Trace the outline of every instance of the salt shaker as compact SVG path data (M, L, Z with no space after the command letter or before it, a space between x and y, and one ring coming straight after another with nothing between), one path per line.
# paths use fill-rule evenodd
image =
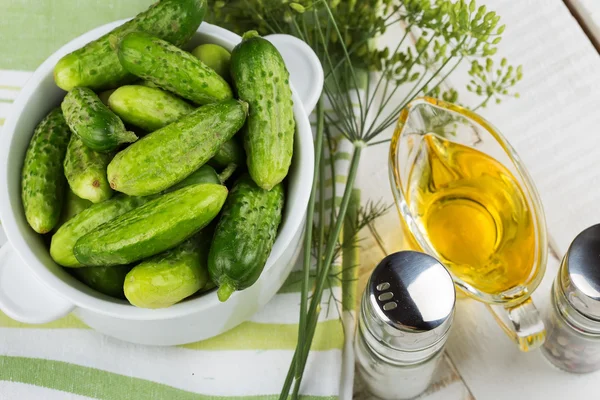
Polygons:
M547 359L559 368L569 372L578 373L587 373L600 369L600 224L586 229L576 237L561 263L557 277L553 283L551 305L546 317L547 335L545 343L542 349Z
M455 302L455 290L451 276L440 262L427 254L411 251L402 251L388 256L381 261L372 273L362 298L357 332L355 342L355 350L359 373L371 393L382 399L407 399L415 397L427 389L440 360L453 318Z

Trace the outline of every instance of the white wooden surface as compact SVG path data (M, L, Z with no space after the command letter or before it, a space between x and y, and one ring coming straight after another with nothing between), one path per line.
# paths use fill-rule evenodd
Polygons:
M523 64L524 78L517 88L521 95L520 99L507 101L499 106L491 105L481 113L496 125L516 148L537 184L545 209L549 229L562 255L575 235L585 228L600 221L600 101L600 56L561 0L479 0L490 9L496 10L507 25L500 51L514 64ZM558 371L547 363L539 351L524 354L506 337L481 304L467 300L459 302L455 322L447 350L459 373L475 398L480 400L511 399L600 399L600 373L578 376ZM386 202L393 202L388 181L386 144L368 149L363 160L359 180L364 193L374 199L384 198ZM543 310L549 297L550 284L556 274L558 262L551 258L544 280L533 297L538 307ZM389 217L380 219L378 228L390 249L394 249L394 237L399 234L397 217L394 210ZM600 11L600 0L571 0L585 3L591 15L591 7ZM446 399L461 399L448 392ZM462 87L461 82L453 81L453 86Z

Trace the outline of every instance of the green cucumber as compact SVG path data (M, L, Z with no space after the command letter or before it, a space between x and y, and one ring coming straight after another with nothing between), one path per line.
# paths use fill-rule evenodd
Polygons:
M59 222L55 228L56 229L60 228L65 223L74 217L81 212L90 207L93 203L88 200L83 199L74 194L72 190L68 186L67 188L63 208Z
M58 264L68 267L82 267L73 254L73 249L78 239L99 226L125 213L158 197L159 196L137 197L132 197L120 194L109 200L98 204L93 204L86 200L80 199L69 190L63 214L63 224L68 224L64 228L58 229L52 238L50 249L51 256ZM210 166L205 165L168 191L173 191L189 185L203 183L220 183L218 176ZM84 215L78 215L85 210Z
M170 250L142 261L128 273L124 283L124 292L130 303L137 307L154 309L168 307L192 295L205 286L208 280L207 259L210 238L201 232L181 244Z
M53 235L50 247L50 254L54 261L60 265L74 268L83 266L75 257L73 250L76 243L81 237L102 225L135 208L146 203L156 197L133 197L122 195L117 195L111 199L101 203L95 204L81 212L61 226Z
M38 124L31 139L27 149L21 175L21 197L26 218L30 226L37 232L42 234L50 232L59 222L62 209L66 183L64 175L63 162L71 134L60 109L54 109Z
M72 271L76 278L91 288L101 293L115 298L124 299L125 297L123 288L126 276L132 267L128 265L123 266L99 267L90 267L74 269Z
M245 34L242 42L233 49L231 61L231 75L239 98L249 103L249 115L244 137L244 146L246 151L248 170L253 179L260 187L269 190L286 177L292 160L295 128L292 95L289 83L289 75L279 51L268 41L258 36L256 32L250 31Z
M77 135L72 135L67 151L64 163L64 171L71 190L79 197L90 201L94 203L98 203L109 199L113 193L106 176L106 169L111 159L111 154L97 152L87 147Z
M230 81L230 67L231 53L221 46L214 44L203 44L196 47L191 53L203 63L214 71L227 81Z
M110 109L114 112L125 122L141 128L149 132L157 130L179 119L183 116L191 112L196 108L172 94L157 88L152 88L140 85L128 85L119 88L111 94L108 101Z
M166 192L171 192L193 184L206 183L221 184L219 177L215 170L209 165L204 165L180 182L169 188Z
M282 184L278 184L268 191L257 186L246 173L236 181L224 206L222 214L216 228L209 254L208 265L211 279L219 286L218 296L221 301L226 301L234 291L244 289L254 284L262 272L270 253L276 237L278 228L281 221L284 202L284 190Z
M178 46L185 44L197 30L204 17L206 6L206 0L163 0L154 4L147 10L139 14L133 19L116 28L109 33L77 50L63 57L56 65L54 71L54 78L57 85L65 91L69 91L78 86L87 87L97 90L113 88L136 79L126 71L121 65L114 48L123 36L130 32L137 31L144 31L152 34Z
M117 154L108 166L108 177L111 187L116 190L134 196L144 196L160 192L178 183L212 158L224 143L230 139L243 126L247 113L247 104L234 99L201 107L177 121L146 136Z
M93 150L101 152L110 152L114 150L122 143L130 143L137 140L137 136L132 132L126 130L122 121L111 111L102 102L94 92L88 88L78 87L68 93L65 97L61 105L65 119L73 132L82 140L85 145Z
M128 33L120 42L117 51L120 62L127 71L143 79L151 81L160 87L200 105L231 99L233 94L229 84L213 70L205 65L192 55L165 41L143 32Z
M108 100L110 107L123 121L151 132L157 130L178 120L196 109L183 100L145 81L137 85L128 85L115 90ZM240 166L246 161L242 146L234 139L225 142L210 162L214 166L223 168L232 163Z
M190 186L162 195L155 199L98 227L78 240L74 249L75 256L81 264L89 266L107 266L128 264L160 253L176 246L192 236L208 224L219 212L227 196L227 188L221 185L204 183Z

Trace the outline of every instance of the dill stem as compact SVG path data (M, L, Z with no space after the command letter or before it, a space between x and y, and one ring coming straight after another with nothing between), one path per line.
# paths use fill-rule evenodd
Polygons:
M322 261L322 255L324 247L325 229L325 169L325 162L320 163L318 183L319 185L319 201L318 234L318 241L316 244L316 250L317 254L316 261L316 271L317 275L320 269ZM325 155L325 151L323 151L323 155ZM323 131L323 137L325 134ZM332 203L332 207L335 205Z
M321 299L328 276L335 251L337 240L341 232L357 175L360 158L365 144L361 141L353 142L354 148L346 185L340 206L334 229L330 236L335 240L328 240L323 262L322 267L318 273L317 278L317 284L311 299L306 325L308 329L304 334L304 342L311 343L313 339L316 328ZM295 375L301 378L303 374L308 354L305 348L305 344L301 346L297 345L295 353L296 362L290 366L279 400L285 400L288 396L292 381ZM297 365L301 368L297 370Z
M310 275L312 240L313 221L315 206L315 201L317 186L317 178L319 171L323 153L324 119L324 112L323 99L321 98L317 104L317 126L315 146L315 167L312 187L307 210L306 228L304 238L304 254L302 276L303 276L301 290L300 318L298 332L298 345L300 348L304 344L306 328L306 314L308 299L308 287Z
M474 112L476 111L484 105L492 96L490 93L479 105L478 105L474 108L471 110Z
M359 245L359 240L358 236L360 228L359 223L359 216L361 201L361 189L353 189L343 228L342 265L342 311L348 311L354 309L357 296L358 289L356 281L358 280L360 260Z
M331 174L334 180L333 184L331 187L332 190L331 197L333 199L336 199L337 195L336 190L336 183L335 179L336 175L335 160L335 149L333 143L332 135L328 127L325 131L326 134L329 153L329 163ZM330 226L335 219L336 213L335 200L333 204L332 204L330 216Z

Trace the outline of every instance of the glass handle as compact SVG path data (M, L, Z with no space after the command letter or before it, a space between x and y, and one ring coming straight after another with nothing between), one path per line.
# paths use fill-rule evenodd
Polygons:
M506 333L510 337L517 343L521 351L526 352L536 349L543 344L546 336L546 332L544 324L536 307L530 297L527 300L517 305L509 307L486 305L498 323Z

